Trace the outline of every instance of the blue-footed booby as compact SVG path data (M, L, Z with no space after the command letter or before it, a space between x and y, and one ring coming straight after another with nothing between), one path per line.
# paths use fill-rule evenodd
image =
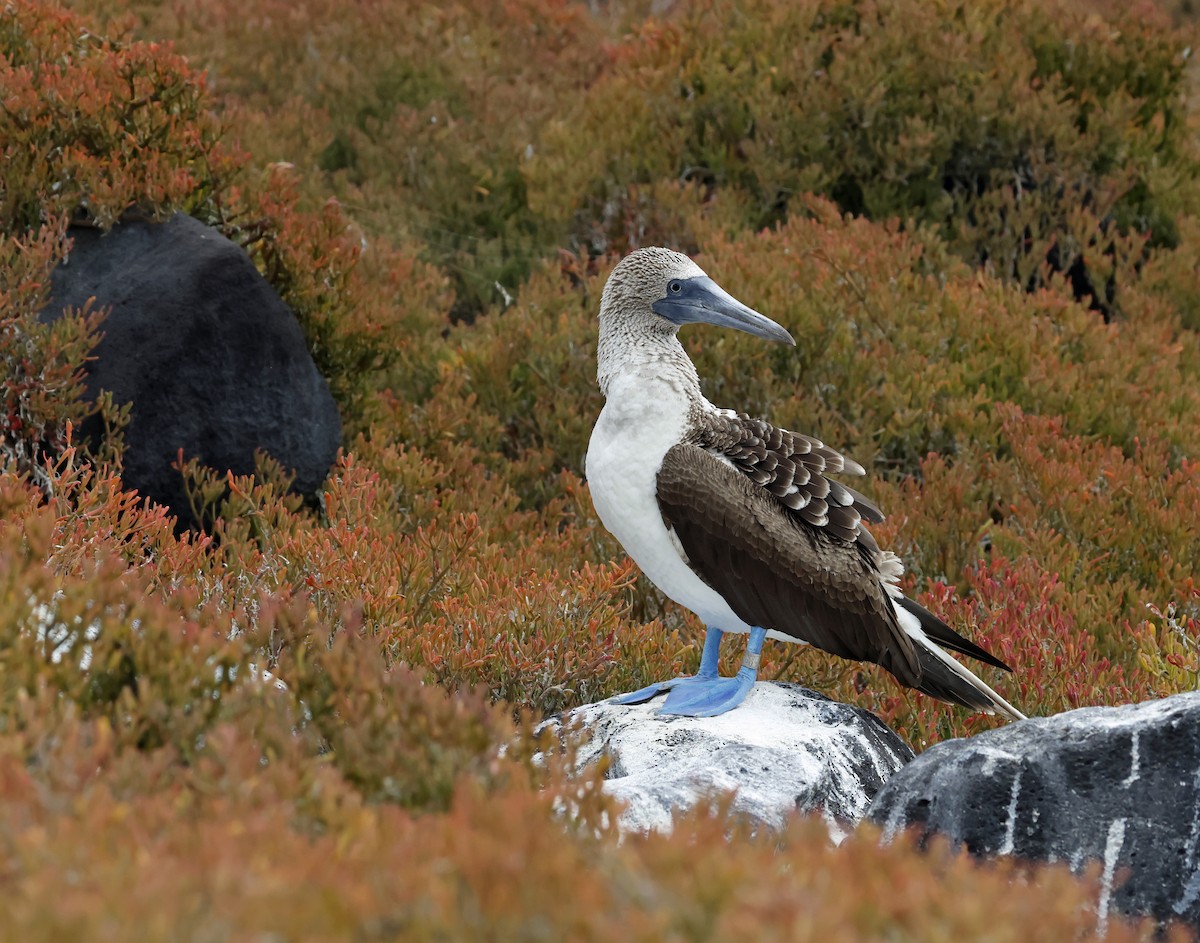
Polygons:
M661 247L633 251L614 268L603 290L599 313L598 382L606 401L591 437L585 466L598 517L653 583L671 599L695 613L708 629L698 674L665 681L617 698L620 703L638 703L668 692L661 713L709 717L737 707L754 685L764 638L808 644L846 658L879 663L904 685L945 701L1019 720L1023 715L944 650L949 649L1009 671L1009 667L901 593L897 583L904 570L896 555L880 548L864 524L883 520L879 507L830 475L863 475L864 468L818 440L712 404L702 395L697 371L676 337L681 324L701 323L730 327L772 341L795 344L784 328L730 296L688 257ZM743 665L732 679L717 676L720 640L726 632L750 633Z

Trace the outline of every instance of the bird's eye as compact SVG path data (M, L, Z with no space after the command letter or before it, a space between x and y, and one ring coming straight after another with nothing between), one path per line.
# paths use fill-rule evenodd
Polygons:
M669 291L672 293L678 293L682 291L682 285L680 281L676 280L669 283Z

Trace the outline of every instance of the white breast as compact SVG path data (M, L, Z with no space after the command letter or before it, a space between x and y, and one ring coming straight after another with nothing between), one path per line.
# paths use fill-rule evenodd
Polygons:
M610 384L606 404L593 431L586 460L586 471L593 502L601 521L654 584L670 598L694 612L707 624L729 632L748 632L750 627L733 613L722 597L704 582L689 567L673 532L667 531L656 498L657 476L666 452L681 440L691 403L669 379L640 377L636 381L617 379Z

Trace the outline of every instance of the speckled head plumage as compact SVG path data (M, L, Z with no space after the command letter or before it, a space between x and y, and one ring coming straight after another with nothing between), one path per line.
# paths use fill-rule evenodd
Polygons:
M649 247L633 252L616 266L605 285L600 304L600 342L598 352L598 374L601 387L607 393L610 378L625 366L650 363L662 364L681 375L694 376L694 370L675 337L681 324L704 323L736 329L775 342L795 343L784 328L732 297L687 256L665 248Z
M681 326L655 313L652 306L656 302L667 297L671 281L708 277L702 268L687 256L669 249L660 247L646 247L634 251L621 260L609 276L602 294L600 309L601 322L618 319L632 327L634 322L643 322L636 325L647 330L674 334Z

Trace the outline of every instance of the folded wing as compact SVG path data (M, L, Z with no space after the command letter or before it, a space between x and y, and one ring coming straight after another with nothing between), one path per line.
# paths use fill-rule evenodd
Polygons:
M700 445L681 444L668 451L657 477L658 501L665 523L674 530L695 572L725 598L736 614L750 624L774 630L840 656L882 664L903 683L916 687L922 674L912 640L901 629L877 568L879 551L858 521L843 511L856 511L853 500L818 515L814 524L801 513L818 499L810 495L826 489L809 478L810 499L794 510L781 497Z

